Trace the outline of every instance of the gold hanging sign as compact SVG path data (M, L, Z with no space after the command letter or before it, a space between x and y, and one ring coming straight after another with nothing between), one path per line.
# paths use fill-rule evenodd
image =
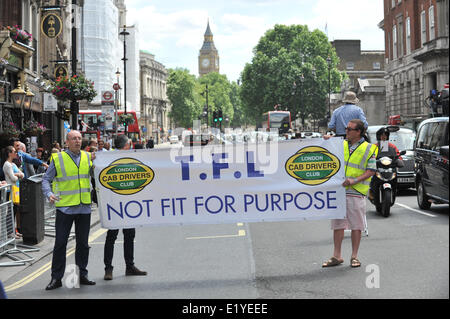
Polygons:
M54 38L58 36L62 31L62 26L63 26L61 18L55 13L50 13L48 14L42 18L41 27L41 32L50 38Z
M54 72L55 78L62 77L66 77L68 74L67 66L65 65L56 65L55 68L55 74Z

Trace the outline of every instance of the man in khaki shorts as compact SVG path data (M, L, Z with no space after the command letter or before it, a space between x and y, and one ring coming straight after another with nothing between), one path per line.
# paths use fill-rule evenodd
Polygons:
M342 185L346 188L346 200L347 210L345 219L336 219L331 221L331 227L334 232L334 252L332 257L327 261L322 264L322 267L329 267L338 265L344 262L341 253L341 248L345 229L351 229L352 253L350 261L351 267L359 267L361 264L357 257L361 238L361 234L364 229L364 220L366 209L366 196L368 192L371 178L376 173L376 158L378 150L377 146L366 142L363 137L365 131L364 124L361 120L355 119L348 122L346 129L346 140L344 140L345 174L346 179ZM325 140L331 136L324 136Z

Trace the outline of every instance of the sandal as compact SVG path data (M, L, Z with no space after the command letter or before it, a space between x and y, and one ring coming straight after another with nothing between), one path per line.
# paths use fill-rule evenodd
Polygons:
M333 256L327 261L322 264L322 266L323 268L328 267L336 266L343 263L345 261L342 259L337 259L337 258Z
M360 267L361 266L361 262L356 258L351 258L351 259L350 263L352 268Z

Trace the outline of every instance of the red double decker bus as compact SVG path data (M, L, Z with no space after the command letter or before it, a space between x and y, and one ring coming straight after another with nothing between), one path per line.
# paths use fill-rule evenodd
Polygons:
M95 138L99 139L112 138L115 134L115 121L114 117L106 119L101 110L80 110L78 117L79 129L83 137L88 139ZM127 135L133 142L133 144L142 143L140 129L135 111L127 111L127 114L133 118L133 122L127 125ZM117 133L120 135L125 133L125 127L118 118L117 125ZM125 113L123 111L118 111L118 117Z

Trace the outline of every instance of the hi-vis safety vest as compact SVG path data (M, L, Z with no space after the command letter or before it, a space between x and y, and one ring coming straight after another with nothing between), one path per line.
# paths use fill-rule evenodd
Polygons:
M375 154L376 157L379 149L375 144L371 144L365 141L362 143L350 154L348 141L344 139L344 148L345 170L345 176L355 178L361 176L366 170L369 159ZM370 186L371 176L369 178L354 185L348 186L345 188L351 187L363 195L367 195Z
M53 192L59 196L60 200L54 203L56 207L64 207L77 206L81 204L91 204L90 183L90 179L89 172L92 165L89 153L82 151L79 165L78 167L71 157L64 151L52 155L56 171L56 176L53 185Z

